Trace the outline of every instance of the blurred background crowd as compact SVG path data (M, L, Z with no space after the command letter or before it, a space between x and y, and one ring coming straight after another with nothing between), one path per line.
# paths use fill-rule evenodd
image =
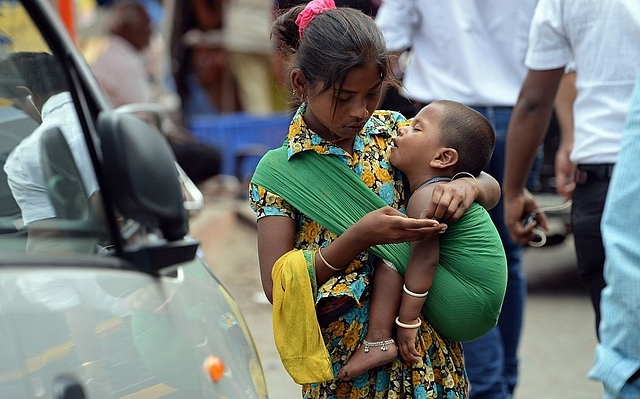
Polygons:
M75 10L75 28L78 44L91 66L101 63L100 57L106 57L111 65L116 63L104 40L114 33L121 34L140 54L144 61L151 92L137 93L135 100L153 101L179 114L186 126L194 116L239 112L255 115L265 115L287 111L289 98L284 75L286 67L274 51L269 32L276 10L304 2L300 1L231 0L134 0L125 2L116 0L77 0ZM371 15L375 14L376 0L346 0L338 3L361 9ZM100 82L111 98L113 91L99 77ZM116 97L113 106L126 104L126 99ZM130 87L122 87L117 90L136 91Z
M247 178L260 157L268 148L278 146L290 118L291 96L286 79L287 64L275 51L270 35L271 25L278 11L304 1L225 0L77 0L73 3L72 32L82 53L114 107L128 106L140 113L152 113L169 140L179 163L197 185L216 175L231 175L240 179ZM374 17L380 0L342 0L335 4L358 8ZM270 136L269 131L280 132Z

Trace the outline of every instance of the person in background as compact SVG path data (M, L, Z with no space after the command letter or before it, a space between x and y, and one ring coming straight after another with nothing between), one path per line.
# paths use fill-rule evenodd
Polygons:
M156 103L152 83L142 52L149 44L152 32L151 21L144 6L135 2L114 2L108 24L109 33L105 38L84 49L84 54L96 78L115 107L138 103ZM167 137L178 163L194 183L199 184L219 173L221 166L221 155L218 149L199 142L185 129L178 124L166 119L161 116L161 122L159 127Z
M536 0L518 1L502 0L487 2L413 0L384 0L376 15L376 21L384 34L388 49L399 54L408 50L410 54L403 77L403 94L416 104L413 113L433 100L444 99L460 102L482 113L492 124L496 134L495 152L485 170L499 181L503 182L506 132L519 91L527 71L522 62L527 46L528 32ZM465 362L471 386L470 399L500 399L512 397L518 380L518 350L521 334L526 296L526 282L522 267L523 245L512 240L504 222L503 204L501 200L496 207L490 210L490 215L500 234L508 262L508 284L501 315L497 326L480 339L464 344ZM532 172L531 184L536 184L537 172Z
M241 107L236 85L229 67L229 58L224 46L223 34L224 16L224 0L190 0L183 2L176 2L173 14L170 43L173 68L177 91L181 98L184 117L187 126L193 117L202 115L221 114L240 111Z
M573 179L575 172L575 165L570 162L569 155L573 147L574 130L573 107L577 94L575 85L576 79L576 74L573 67L568 67L561 79L557 93L554 102L554 114L556 117L558 127L559 141L554 160L554 170L556 193L562 196L565 201L570 201L575 185Z
M51 202L42 169L42 158L40 149L42 136L52 128L60 129L68 145L81 177L87 199L98 192L98 184L91 165L91 160L80 123L61 67L53 55L43 52L20 52L10 54L7 59L3 60L0 69L7 75L13 68L19 81L13 88L15 102L40 125L11 152L4 166L12 193L21 210L23 223L28 227L35 222L56 217L56 213Z
M531 239L536 222L523 227L522 221L534 212L541 227L547 228L546 216L524 184L537 148L545 135L554 102L568 64L574 63L577 94L573 109L574 129L572 150L561 149L556 156L556 167L563 167L562 174L567 177L574 169L571 220L579 274L589 293L595 313L596 332L600 323L600 294L605 285L603 274L605 255L600 227L602 213L611 175L618 157L623 128L637 72L640 67L640 47L637 40L640 35L640 3L634 0L615 0L566 2L559 0L539 0L534 14L525 64L529 70L523 83L508 131L505 176L503 187L505 219L511 235L517 242L524 243Z
M274 85L271 60L273 48L270 38L270 29L272 22L272 6L269 1L261 0L227 0L224 6L224 23L222 29L224 47L227 51L230 69L234 77L238 90L242 111L254 115L268 115L274 111L273 98L273 89Z
M85 242L65 242L60 239L60 231L54 224L48 223L53 219L61 217L53 203L51 189L45 177L42 144L43 137L55 129L59 129L68 147L79 175L77 189L70 193L74 198L69 197L64 200L80 209L85 207L94 217L102 214L102 203L99 193L99 188L86 142L64 74L58 61L53 55L43 52L19 52L10 54L0 64L0 69L5 80L10 74L16 78L12 86L2 90L4 96L10 95L15 105L33 118L40 125L18 144L10 153L4 165L8 185L21 213L22 222L27 228L28 235L26 251L31 252L65 251L82 252L94 252L98 239ZM78 203L71 202L77 198Z
M640 397L640 314L637 309L640 302L640 243L640 209L637 198L640 191L640 180L636 177L640 167L640 74L639 73L622 137L620 152L611 178L603 213L601 227L606 257L604 271L606 286L602 291L601 306L600 341L596 349L596 363L588 375L593 379L602 381L606 399L630 399Z
M93 41L83 49L83 53L101 87L114 107L135 103L149 103L154 101L152 88L142 52L150 43L152 32L151 20L143 6L137 3L121 1L113 4L107 17L107 34L103 40Z

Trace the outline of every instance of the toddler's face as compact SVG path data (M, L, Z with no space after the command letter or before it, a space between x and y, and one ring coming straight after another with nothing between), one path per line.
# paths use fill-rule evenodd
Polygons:
M442 116L442 112L441 105L435 104L431 104L421 109L419 113L412 119L409 125L400 127L396 138L394 138L394 145L391 149L390 156L390 162L404 173L409 174L414 170L421 171L425 171L437 150L441 147L441 136L440 123Z

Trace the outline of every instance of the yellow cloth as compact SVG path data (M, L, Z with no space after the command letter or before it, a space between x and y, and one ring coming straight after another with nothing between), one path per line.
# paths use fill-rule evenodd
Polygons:
M317 319L315 310L314 289L315 285L312 280L315 275L315 271L309 272L307 265L313 266L314 251L292 250L281 257L277 260L272 270L273 290L273 324L275 344L285 368L296 383L301 384L328 381L334 379L330 357L325 345Z

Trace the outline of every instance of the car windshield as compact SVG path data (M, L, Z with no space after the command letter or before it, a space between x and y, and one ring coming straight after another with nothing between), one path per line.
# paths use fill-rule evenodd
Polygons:
M0 0L0 252L47 253L59 251L89 253L99 253L107 245L100 198L100 192L83 131L64 71L58 58L53 54L20 1Z

